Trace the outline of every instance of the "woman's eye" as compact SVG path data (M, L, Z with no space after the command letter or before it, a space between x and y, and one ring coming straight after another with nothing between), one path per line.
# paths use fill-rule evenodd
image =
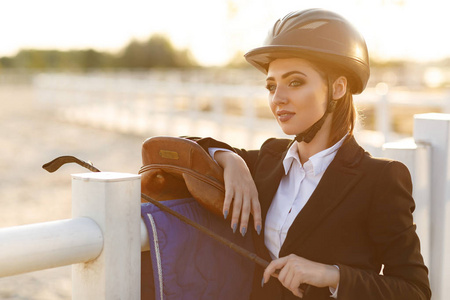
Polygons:
M303 85L303 81L298 80L295 80L291 81L289 85L295 87L297 87Z
M268 84L267 83L266 88L269 92L274 92L276 89L276 85L274 84Z

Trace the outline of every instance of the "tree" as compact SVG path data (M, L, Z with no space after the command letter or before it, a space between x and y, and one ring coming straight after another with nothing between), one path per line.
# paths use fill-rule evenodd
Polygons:
M191 57L189 51L185 50L176 50L171 43L165 36L159 35L154 35L145 42L140 42L136 40L133 40L127 45L119 59L119 64L121 67L132 68L156 68L190 67L197 65Z
M47 50L25 49L21 50L13 57L4 57L0 58L0 67L5 68L15 68L36 69L40 70L49 69L84 70L110 68L122 67L123 68L139 68L146 69L158 67L159 68L190 67L197 66L188 50L178 50L173 47L171 43L165 36L159 35L155 35L150 37L147 41L141 42L133 40L125 47L121 54L116 55L106 52L100 52L92 49L61 51L57 50Z

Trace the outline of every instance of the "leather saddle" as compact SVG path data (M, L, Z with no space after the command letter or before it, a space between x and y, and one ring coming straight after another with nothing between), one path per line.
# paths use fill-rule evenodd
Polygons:
M222 212L225 193L223 174L223 170L210 156L204 149L195 142L188 139L174 137L159 136L149 138L144 141L142 148L142 161L143 165L138 172L141 174L141 192L159 201L194 197L197 202L208 210L219 216L223 216Z

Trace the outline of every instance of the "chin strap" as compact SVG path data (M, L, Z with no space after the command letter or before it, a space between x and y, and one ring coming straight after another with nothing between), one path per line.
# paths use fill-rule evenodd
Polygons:
M295 140L298 142L302 142L309 143L314 138L317 133L322 127L329 113L332 113L335 109L337 102L337 100L332 100L332 84L331 79L328 75L327 82L328 80L328 103L327 108L325 112L322 117L311 126L303 132L296 135Z

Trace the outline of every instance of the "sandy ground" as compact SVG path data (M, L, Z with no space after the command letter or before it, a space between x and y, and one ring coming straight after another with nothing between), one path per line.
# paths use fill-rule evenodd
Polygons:
M35 104L32 88L25 86L0 86L0 228L19 225L71 218L71 174L88 172L81 167L73 164L64 166L55 173L48 173L40 167L59 155L73 155L84 160L91 160L100 170L130 173L137 173L141 163L141 145L145 137L120 134L59 121L53 110L43 110ZM68 266L4 278L0 278L0 299L29 299L42 300L71 299L71 267Z

